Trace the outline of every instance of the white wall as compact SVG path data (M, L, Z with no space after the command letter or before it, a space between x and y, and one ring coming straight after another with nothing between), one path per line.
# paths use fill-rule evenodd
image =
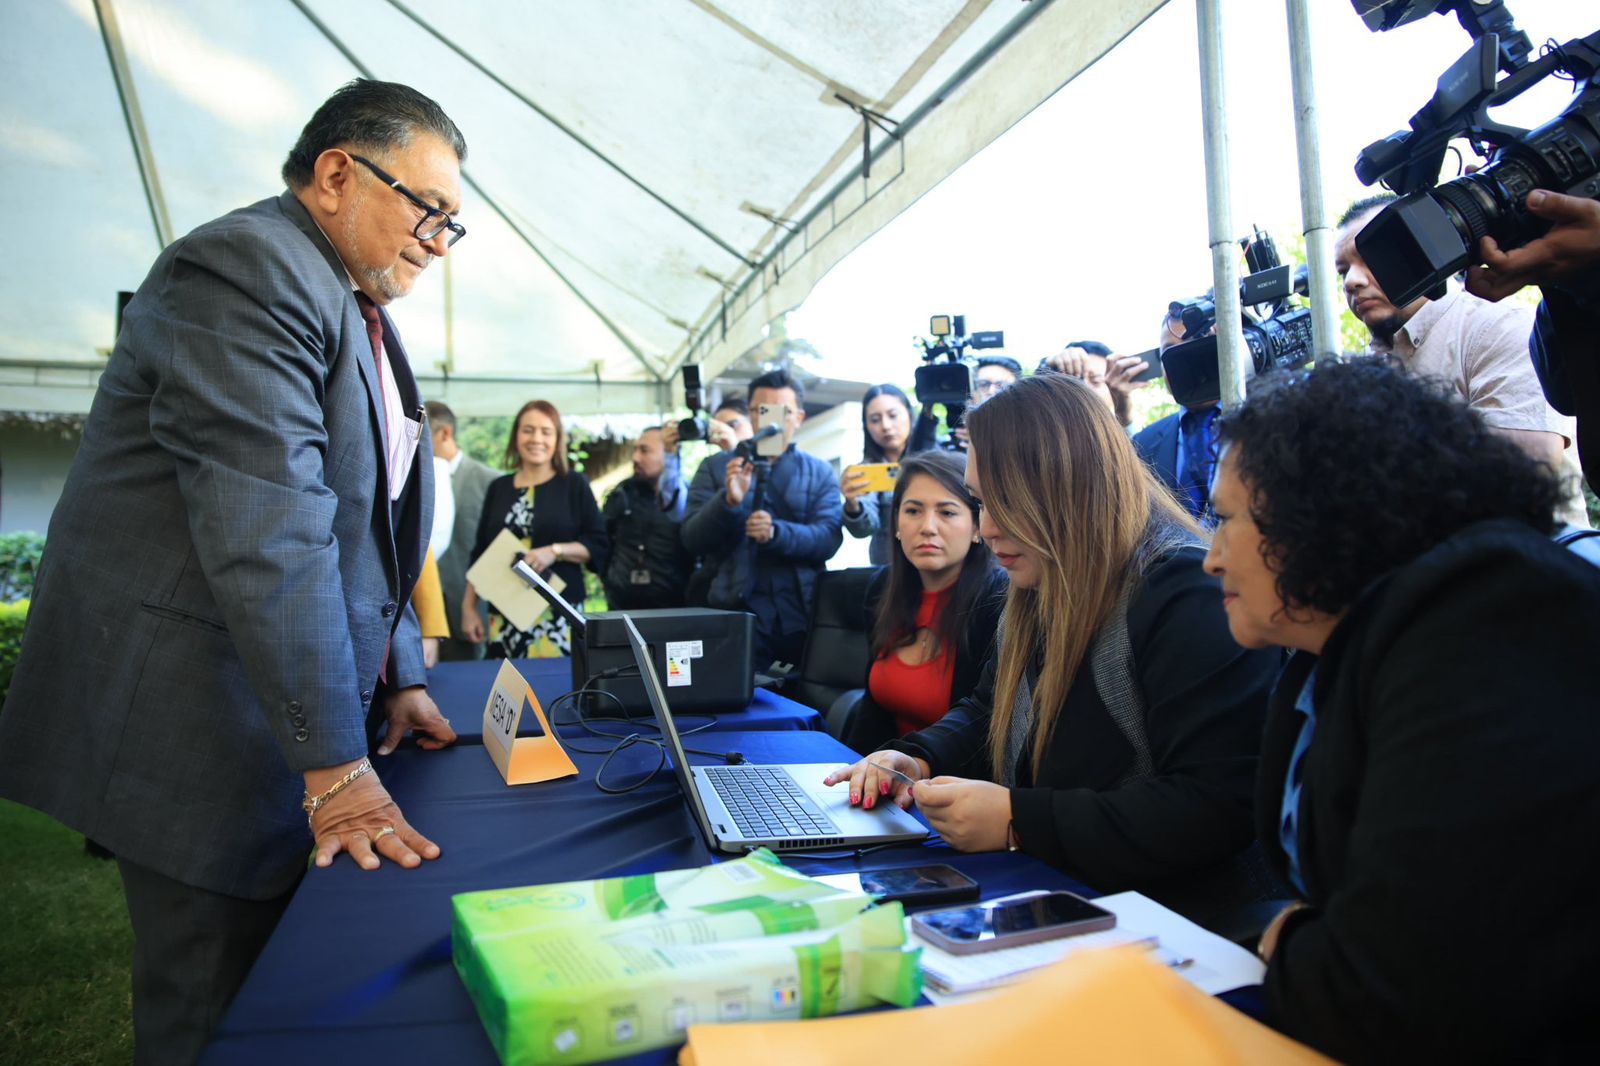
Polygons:
M65 439L56 427L41 427L13 424L0 425L0 533L27 531L45 533L53 509L64 487L65 480L78 446L77 434Z

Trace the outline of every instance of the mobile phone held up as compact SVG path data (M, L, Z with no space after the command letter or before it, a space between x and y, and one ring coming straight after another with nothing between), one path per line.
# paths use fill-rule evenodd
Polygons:
M1112 929L1117 924L1114 914L1073 893L1058 891L1030 897L925 912L912 917L912 930L929 942L953 954L970 954L1003 949L1053 939Z
M850 465L845 473L863 475L865 479L865 492L894 492L899 472L899 464L890 463L864 464Z
M899 901L909 906L951 903L977 899L980 891L978 883L946 863L921 866L867 870L854 873L820 876L815 879L846 891L859 892L872 896L879 902Z

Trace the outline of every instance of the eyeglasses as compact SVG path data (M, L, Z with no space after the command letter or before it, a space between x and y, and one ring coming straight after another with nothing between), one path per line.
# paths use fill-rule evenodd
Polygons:
M401 183L369 160L359 155L351 153L351 158L366 166L384 183L405 197L425 213L414 229L414 236L420 241L427 242L447 230L451 231L446 246L451 246L467 233L462 225L453 221L449 214L430 205L412 192Z
M985 395L1002 391L1013 382L979 379L973 383L973 395Z

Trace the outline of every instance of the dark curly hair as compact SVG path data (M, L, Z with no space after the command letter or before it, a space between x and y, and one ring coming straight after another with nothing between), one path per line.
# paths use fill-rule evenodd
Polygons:
M1391 359L1363 358L1309 370L1272 373L1255 380L1246 403L1218 419L1218 440L1249 495L1250 513L1261 534L1263 556L1276 575L1277 593L1286 605L1337 614L1349 607L1370 583L1418 557L1468 525L1485 519L1516 518L1548 536L1556 526L1554 511L1562 497L1561 478L1506 437L1494 433L1440 381L1415 377Z

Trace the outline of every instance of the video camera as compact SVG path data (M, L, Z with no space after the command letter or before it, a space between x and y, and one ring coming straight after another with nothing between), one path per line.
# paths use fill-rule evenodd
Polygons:
M1503 249L1515 248L1544 234L1550 224L1525 210L1526 194L1539 187L1574 196L1600 198L1600 32L1549 48L1534 62L1527 61L1531 46L1499 0L1412 0L1369 12L1370 0L1352 0L1371 30L1386 30L1432 13L1454 12L1474 39L1473 47L1439 78L1436 93L1410 121L1410 128L1368 145L1359 155L1354 170L1364 185L1379 183L1402 197L1384 208L1356 238L1356 248L1392 304L1401 308L1422 296L1443 297L1446 280L1475 261L1481 238L1491 235ZM1489 117L1489 108L1505 104L1552 74L1574 81L1573 101L1554 119L1531 131L1498 123ZM1450 140L1464 136L1479 155L1493 155L1483 169L1436 186ZM1497 82L1496 70L1508 75Z
M923 404L943 404L948 408L964 406L972 391L971 370L965 358L966 349L998 348L1004 345L1004 331L980 332L966 335L965 315L936 315L931 317L929 329L932 339L917 339L924 364L915 371L915 388L919 402Z
M1257 375L1274 368L1296 368L1310 361L1313 351L1310 309L1290 305L1291 295L1305 296L1308 292L1306 267L1295 268L1281 261L1271 236L1253 227L1253 236L1240 240L1250 272L1240 282L1240 302L1243 309L1243 334ZM1161 356L1163 371L1175 401L1189 409L1221 400L1217 339L1211 331L1216 321L1215 301L1210 293L1192 301L1173 301L1168 308L1169 319L1182 323L1184 343L1171 346Z
M685 404L691 411L691 416L678 422L679 438L684 441L706 440L708 428L707 418L703 413L706 401L697 364L686 364L683 368L685 395Z

